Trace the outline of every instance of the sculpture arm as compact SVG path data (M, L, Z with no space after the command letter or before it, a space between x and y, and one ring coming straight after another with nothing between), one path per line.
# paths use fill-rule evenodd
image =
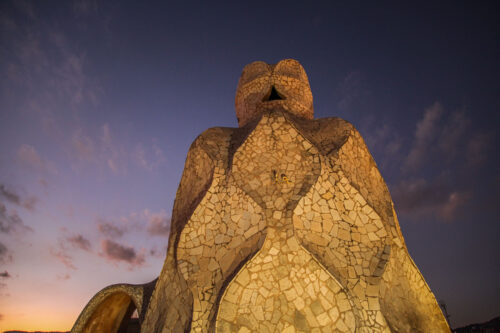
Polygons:
M382 277L380 290L381 308L392 330L396 332L450 332L450 328L433 294L416 265L409 254L405 244L395 242L392 246L390 257ZM398 223L396 214L393 209L393 215L397 225Z
M382 218L389 236L390 255L383 270L379 288L381 309L392 330L396 332L450 332L449 327L433 294L408 252L393 205L389 191L366 145L359 132L353 128L344 146L339 151L339 159L343 170L352 183L358 186L362 194ZM350 161L347 153L351 151Z
M173 209L167 256L159 279L156 286L141 330L145 332L177 332L187 330L191 322L193 297L184 279L177 266L176 252L179 236L194 210L204 196L212 181L214 170L217 164L217 154L224 142L229 141L228 129L214 128L203 132L192 144L187 155L184 169L176 195Z

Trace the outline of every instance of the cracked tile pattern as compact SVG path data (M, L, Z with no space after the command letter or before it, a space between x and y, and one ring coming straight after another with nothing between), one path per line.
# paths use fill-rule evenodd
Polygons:
M360 134L350 123L338 118L313 119L313 101L306 73L297 61L289 59L272 65L257 61L246 66L238 84L235 104L239 128L212 128L202 133L191 145L174 204L169 242L165 263L149 301L141 328L145 332L451 332L433 294L408 253L388 189Z
M165 265L155 290L143 328L166 332L189 329L193 332L276 332L327 332L331 331L346 332L449 332L449 328L431 291L408 254L387 187L361 136L351 124L338 118L313 119L312 96L305 71L296 60L284 60L273 66L259 61L246 66L240 79L236 96L236 110L240 129L216 128L208 130L197 138L190 149L174 206L170 244ZM176 297L184 297L185 301L169 306L169 299L176 301ZM274 98L269 98L274 87Z
M287 330L306 332L355 332L355 316L352 302L338 281L305 249L301 245L291 229L285 230L278 230L273 228L268 230L267 237L261 250L240 271L226 290L222 298L217 319L217 332L237 332L241 331L258 332L281 332Z

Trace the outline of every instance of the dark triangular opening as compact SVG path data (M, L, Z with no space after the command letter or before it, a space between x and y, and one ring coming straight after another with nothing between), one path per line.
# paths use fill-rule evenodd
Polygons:
M271 89L271 90L266 96L263 100L264 101L282 100L286 99L282 97L277 91L273 85Z

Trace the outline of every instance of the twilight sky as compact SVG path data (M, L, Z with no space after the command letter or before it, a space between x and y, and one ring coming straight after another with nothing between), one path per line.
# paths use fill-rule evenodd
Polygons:
M241 69L255 59L273 63L285 58L299 59L309 76L317 118L336 116L349 120L360 130L391 191L409 251L437 298L446 302L453 327L488 320L500 314L499 215L500 182L498 142L500 55L500 10L494 1L447 2L409 5L398 2L350 2L306 5L304 1L199 2L61 1L4 1L0 1L0 331L11 329L69 330L87 301L101 288L117 282L144 283L154 279L161 271L169 229L169 219L188 148L195 137L207 128L217 126L237 127L233 100Z

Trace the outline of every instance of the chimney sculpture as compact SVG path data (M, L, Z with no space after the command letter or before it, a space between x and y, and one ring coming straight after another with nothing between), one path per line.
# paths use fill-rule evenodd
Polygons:
M359 132L347 121L337 118L314 119L312 95L306 73L298 61L287 59L273 65L258 61L245 66L239 82L235 102L239 128L211 128L202 133L191 145L173 208L171 230L165 264L158 279L144 286L118 285L107 287L94 296L75 323L72 332L125 332L132 310L137 309L142 332L451 332L434 296L408 253L388 189Z

